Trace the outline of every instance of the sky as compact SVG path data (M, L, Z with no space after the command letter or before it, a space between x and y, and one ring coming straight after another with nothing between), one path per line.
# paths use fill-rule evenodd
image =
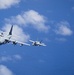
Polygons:
M9 34L8 33L10 29L11 25L13 25L13 35L12 39L22 42L26 42L31 44L29 41L30 39L36 41L34 40L39 40L39 41L43 40L43 42L47 45L46 47L40 46L41 47L27 46L22 46L21 48L19 44L15 45L15 46L10 43L10 44L1 45L0 48L0 75L74 75L74 0L0 0L0 32L4 31L5 34Z

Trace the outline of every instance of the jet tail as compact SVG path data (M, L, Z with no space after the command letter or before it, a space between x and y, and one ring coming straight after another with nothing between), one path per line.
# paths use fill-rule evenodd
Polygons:
M41 44L43 40L41 40L40 42Z
M10 30L9 35L12 35L13 25L12 25Z

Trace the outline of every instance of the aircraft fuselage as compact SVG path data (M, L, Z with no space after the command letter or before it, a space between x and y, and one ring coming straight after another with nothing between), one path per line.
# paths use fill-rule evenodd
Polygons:
M40 46L40 42L36 41L35 42L34 41L32 45L35 46Z

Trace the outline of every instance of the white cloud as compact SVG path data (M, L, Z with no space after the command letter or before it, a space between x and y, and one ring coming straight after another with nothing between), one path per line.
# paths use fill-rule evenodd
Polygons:
M55 40L64 42L68 40L64 38L56 38Z
M0 0L0 9L4 9L9 8L13 5L17 4L21 1L19 0Z
M12 71L5 66L4 65L0 65L0 75L13 75Z
M6 61L4 62L8 61L11 61L13 59L9 56L4 56L0 57L0 62Z
M72 10L74 10L74 7L72 7Z
M33 10L28 10L30 11L27 11L23 13L16 16L11 17L10 19L6 19L5 18L6 22L13 24L15 24L27 26L31 26L35 29L39 31L46 32L48 32L49 28L48 24L47 26L46 23L46 18L42 15L41 15L37 12Z
M13 28L12 35L12 39L18 41L23 42L27 42L30 38L30 36L28 34L24 33L24 32L21 27L17 26L19 25L14 25ZM6 24L2 29L4 32L5 30L5 35L8 35L9 32L11 27L11 24Z
M20 60L23 58L19 55L17 54L13 56L15 59Z
M12 61L21 60L23 58L18 54L14 55L8 56L1 56L0 58L0 62L5 62Z
M72 35L73 32L72 31L70 28L69 23L65 21L66 22L61 22L57 24L57 29L55 30L56 34L65 35L63 36L69 35L67 36Z

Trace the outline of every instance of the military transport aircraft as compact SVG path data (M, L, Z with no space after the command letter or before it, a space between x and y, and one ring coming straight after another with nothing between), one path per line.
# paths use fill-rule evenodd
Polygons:
M30 44L25 43L17 41L18 40L13 40L10 38L14 35L12 35L13 25L12 25L10 30L8 34L9 35L4 35L3 32L0 34L0 45L6 44L12 42L12 44L17 45L15 44L20 44L20 46L26 45L30 46Z
M34 46L47 46L43 43L41 42L43 41L38 41L28 40L33 43L31 44Z

